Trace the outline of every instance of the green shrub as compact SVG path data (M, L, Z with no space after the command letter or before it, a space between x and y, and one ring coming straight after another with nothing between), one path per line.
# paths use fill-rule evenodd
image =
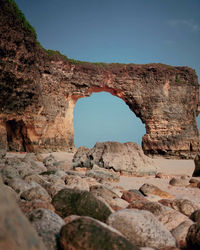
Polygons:
M35 30L26 19L24 15L18 7L15 1L13 0L6 0L13 6L15 13L16 11L16 15L18 19L18 20L22 22L24 29L28 30L28 31L32 32L32 33L35 37L37 40L37 35Z

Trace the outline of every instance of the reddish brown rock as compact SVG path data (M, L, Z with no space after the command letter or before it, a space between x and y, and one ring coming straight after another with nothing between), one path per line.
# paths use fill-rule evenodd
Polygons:
M198 130L195 116L199 111L199 92L198 79L195 71L187 67L174 67L162 64L147 64L143 65L129 64L110 64L80 63L66 58L57 52L47 51L36 41L36 35L28 25L24 25L23 21L17 17L16 9L6 0L0 0L0 52L1 56L0 73L0 88L1 92L0 103L0 143L2 148L15 151L32 151L61 150L69 151L74 149L73 134L73 109L76 102L79 98L88 96L94 92L106 91L122 99L136 115L145 123L146 133L143 137L142 143L145 153L150 154L174 155L189 158L197 152L199 145Z
M122 197L120 197L130 203L134 202L132 201L142 200L146 200L143 196L131 191L123 191Z
M42 208L48 209L54 212L55 212L55 209L52 204L45 201L40 200L26 201L20 200L18 203L19 206L23 213L27 214L28 213L35 209Z

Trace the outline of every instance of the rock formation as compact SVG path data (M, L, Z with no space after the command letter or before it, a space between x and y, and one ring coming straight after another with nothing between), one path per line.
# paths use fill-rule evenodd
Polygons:
M0 0L0 90L1 94L0 101L0 148L6 148L11 151L51 151L62 150L69 151L74 149L73 134L73 109L76 102L79 98L88 96L94 92L106 91L122 99L129 107L146 125L146 133L143 137L142 142L143 149L146 154L158 154L188 157L199 149L199 143L196 116L200 110L199 99L199 89L198 80L194 70L187 67L176 67L160 64L148 64L144 65L128 64L99 64L75 61L62 56L59 52L47 51L38 43L34 31L11 0Z

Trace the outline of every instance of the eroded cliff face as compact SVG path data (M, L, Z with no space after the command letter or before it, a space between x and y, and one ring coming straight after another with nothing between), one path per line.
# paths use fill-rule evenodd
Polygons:
M12 151L52 151L61 150L74 151L73 134L73 109L76 102L79 98L87 96L94 92L106 91L124 100L129 107L146 125L146 133L143 138L143 149L145 153L180 156L190 156L198 150L199 144L196 116L199 111L199 89L198 80L194 70L187 67L175 67L159 64L138 65L134 64L125 65L119 64L110 64L106 65L86 63L79 63L67 60L57 53L47 53L36 41L34 34L25 28L22 22L17 18L15 8L6 0L1 0L0 5L0 87L1 94L0 101L0 146Z

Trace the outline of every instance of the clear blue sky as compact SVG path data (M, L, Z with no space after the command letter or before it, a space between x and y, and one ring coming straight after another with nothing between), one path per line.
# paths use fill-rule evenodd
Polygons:
M164 63L177 66L186 65L195 69L200 80L200 0L98 0L36 0L32 1L22 0L16 0L16 2L27 18L35 28L40 42L47 49L57 50L71 58L85 61L96 62L106 62L135 63L142 64L154 62ZM141 136L145 133L145 129L139 119L135 118L133 114L121 100L106 93L93 94L91 97L78 100L75 108L74 115L75 142L77 146L83 145L88 146L92 146L96 141L105 140L132 141L141 142ZM200 129L200 116L198 116L198 125ZM141 125L136 124L137 121Z

